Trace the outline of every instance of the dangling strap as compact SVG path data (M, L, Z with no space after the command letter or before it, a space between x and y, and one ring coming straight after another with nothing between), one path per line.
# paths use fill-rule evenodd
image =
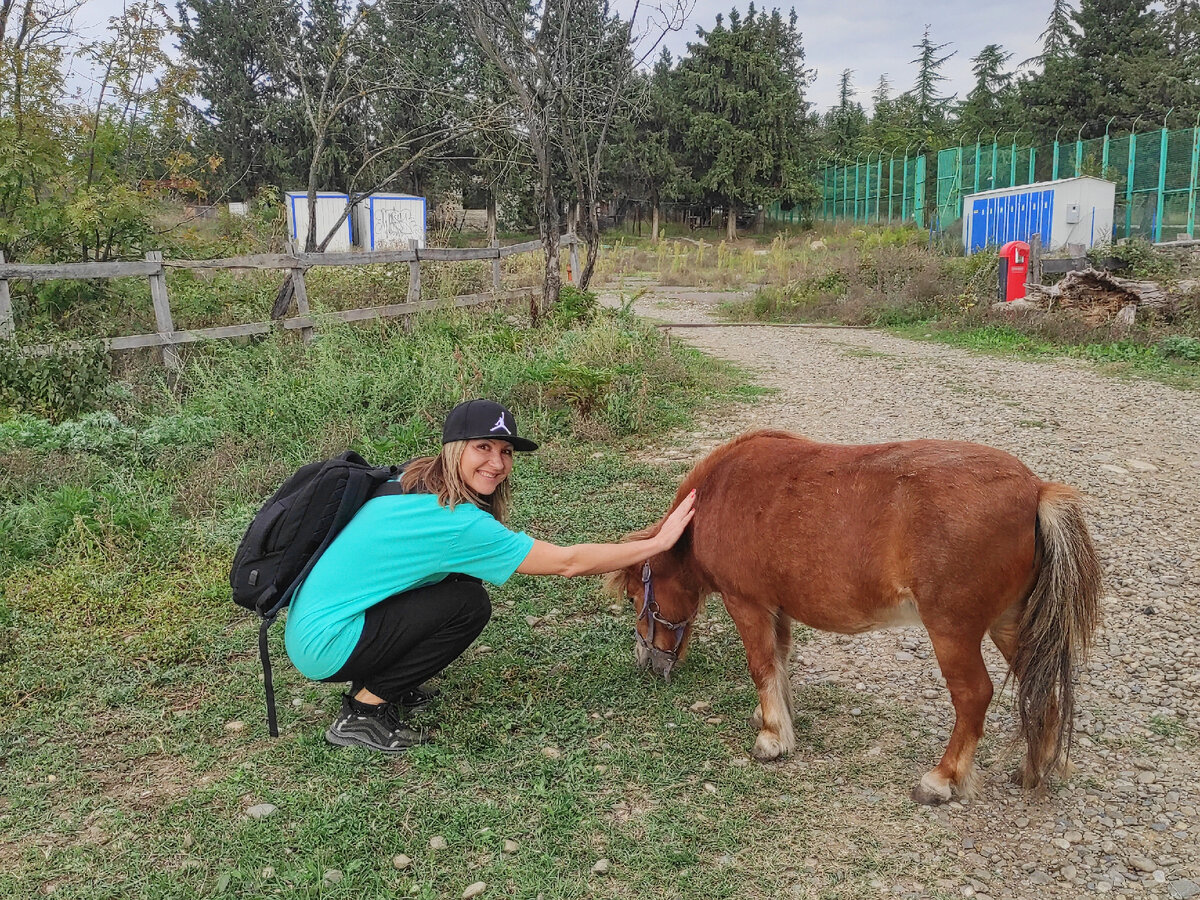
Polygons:
M273 615L268 617L264 617L260 625L259 634L259 643L260 657L263 669L269 733L271 737L278 737L278 731L275 698L273 689L272 672L268 651L268 629L275 619Z

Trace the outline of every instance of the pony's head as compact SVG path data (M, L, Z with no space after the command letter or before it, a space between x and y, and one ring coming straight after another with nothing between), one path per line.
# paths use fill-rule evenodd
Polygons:
M693 626L701 606L701 595L697 585L693 585L679 552L673 551L653 557L644 563L630 566L611 574L608 579L610 590L631 600L635 616L635 655L640 668L648 668L668 681L673 670L686 657Z

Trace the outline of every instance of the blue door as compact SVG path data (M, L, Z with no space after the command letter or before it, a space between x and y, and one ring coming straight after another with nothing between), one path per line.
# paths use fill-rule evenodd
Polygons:
M983 249L987 246L987 233L986 200L976 198L972 203L970 222L970 239L969 252L973 253Z
M1028 241L1030 233L1029 225L1030 205L1030 196L1028 191L1017 196L1018 211L1017 216L1018 223L1017 230L1017 239Z
M1044 247L1049 247L1052 235L1052 222L1054 191L1051 189L1042 191L1042 204L1040 226L1041 239Z

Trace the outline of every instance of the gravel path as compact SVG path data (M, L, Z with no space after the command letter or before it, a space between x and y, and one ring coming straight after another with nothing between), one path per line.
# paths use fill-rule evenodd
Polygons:
M912 822L880 822L876 835L888 851L934 866L934 884L873 882L883 896L924 896L925 889L984 898L1111 897L1200 897L1200 789L1197 784L1200 676L1200 396L1146 381L1114 380L1083 364L1017 361L976 355L933 343L914 342L872 331L752 327L677 329L671 336L749 369L775 393L680 435L662 458L691 460L744 429L783 427L819 440L860 443L919 438L964 439L1011 451L1043 478L1074 484L1087 496L1090 525L1105 569L1104 623L1079 691L1074 776L1050 797L1036 798L1008 783L1005 770L985 762L982 793L974 803L912 812ZM952 722L950 705L924 632L909 628L848 638L824 633L798 648L792 682L838 681L925 714L943 743ZM658 287L639 300L639 313L666 322L712 322L714 306L732 296ZM981 754L1012 726L994 701ZM986 657L997 686L1003 678L1003 661L988 642Z

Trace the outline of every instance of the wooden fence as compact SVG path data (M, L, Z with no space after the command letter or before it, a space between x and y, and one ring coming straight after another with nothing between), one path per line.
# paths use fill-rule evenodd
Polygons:
M173 347L193 342L269 333L277 327L299 331L304 339L309 341L318 322L311 316L305 281L305 270L315 266L352 266L407 263L409 267L408 300L404 303L323 313L323 319L347 322L402 316L438 306L444 301L420 301L420 263L491 260L491 293L457 296L449 302L455 306L468 306L514 296L528 291L501 289L501 259L543 249L540 239L506 246L494 240L488 248L418 248L414 240L408 249L356 252L263 254L210 260L165 260L159 251L148 252L144 261L43 264L8 264L0 252L0 339L9 340L16 336L8 280L102 279L126 277L147 277L156 321L156 332L101 339L109 351L162 347L164 365L177 369L180 360ZM165 273L171 268L198 270L246 269L291 270L298 315L273 321L185 330L174 328ZM569 246L571 281L579 277L578 242L575 234L565 234L560 243ZM32 353L44 348L28 348Z

